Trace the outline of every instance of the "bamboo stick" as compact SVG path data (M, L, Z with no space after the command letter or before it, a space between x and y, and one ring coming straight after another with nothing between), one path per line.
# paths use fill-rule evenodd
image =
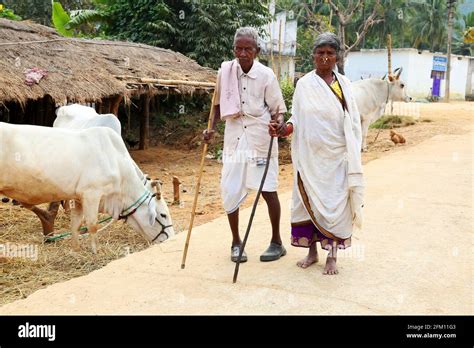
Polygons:
M208 145L207 143L204 143L202 153L199 172L198 174L197 181L195 189L195 193L191 215L190 224L188 230L184 249L182 258L181 269L184 269L188 250L189 246L190 238L196 213L196 210L199 193L204 164L205 158L207 153ZM209 130L212 128L214 117L214 109L216 98L216 92L214 91L212 98L210 111L207 129Z
M164 79L142 78L133 76L123 75L115 75L115 77L120 80L127 80L131 79L133 80L138 80L132 83L141 83L158 84L168 86L185 85L189 86L210 87L214 87L216 83L212 82L191 81L183 80L168 80Z

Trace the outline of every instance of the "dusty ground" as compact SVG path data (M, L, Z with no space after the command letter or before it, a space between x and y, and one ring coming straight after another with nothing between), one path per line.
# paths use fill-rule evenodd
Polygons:
M83 250L79 253L73 253L70 249L69 240L43 245L39 220L31 213L20 208L9 205L0 205L0 245L7 243L37 245L38 257L36 261L25 258L0 258L0 304L4 304L27 296L38 289L51 284L86 274L103 266L113 260L148 247L147 243L139 235L120 223L115 223L102 232L100 238L101 249L96 257L92 255L87 240L83 240ZM395 146L389 139L388 130L381 131L375 144L371 144L379 130L369 130L369 152L363 155L363 164L387 154L406 150L415 146L421 142L439 134L456 135L466 133L474 113L474 103L450 103L420 104L421 117L416 125L396 130L407 138L407 145ZM144 151L132 151L132 155L142 169L153 177L158 177L165 183L164 190L168 200L172 200L172 177L177 175L183 183L182 204L170 206L175 226L178 232L188 228L196 178L200 156L200 150L186 151L165 147L159 147ZM194 226L198 226L223 215L219 195L219 182L220 164L215 160L207 159ZM292 172L288 150L283 143L281 152L280 193L289 192L292 184ZM58 230L68 229L68 216L60 211L57 222ZM224 219L220 226L223 238L231 239ZM249 196L244 206L251 206L253 196Z

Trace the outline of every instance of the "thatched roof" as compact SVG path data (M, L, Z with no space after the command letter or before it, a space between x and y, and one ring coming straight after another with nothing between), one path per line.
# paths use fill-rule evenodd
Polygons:
M140 78L163 80L183 80L205 82L204 87L190 86L178 86L178 92L189 93L198 88L209 88L215 82L216 72L211 69L205 68L183 55L166 49L146 45L127 42L70 38L64 38L51 28L27 21L20 22L0 19L0 102L15 100L23 103L28 99L37 99L49 94L59 104L67 99L79 102L92 102L108 96L140 94L144 89L132 89L142 86ZM25 84L25 69L36 67L49 71L47 76L31 87ZM164 88L162 83L150 83L151 89L157 93ZM122 79L115 77L122 75Z

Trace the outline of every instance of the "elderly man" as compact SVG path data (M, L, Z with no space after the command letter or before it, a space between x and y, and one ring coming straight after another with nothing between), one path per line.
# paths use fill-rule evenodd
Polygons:
M257 43L257 33L255 29L247 27L237 29L234 38L234 61L223 62L218 74L214 112L215 117L210 131L204 131L204 141L209 142L212 138L217 120L221 119L226 121L224 139L223 164L221 182L221 192L224 208L227 214L232 234L231 261L237 262L242 242L239 233L239 208L246 197L249 189L258 190L264 171L270 141L274 141L273 151L271 155L268 172L262 191L263 197L267 204L272 228L272 237L269 247L260 257L260 261L274 261L285 255L286 251L282 244L279 228L281 207L277 193L278 177L278 140L269 136L269 124L273 114L275 133L277 128L284 126L283 114L286 109L278 81L272 70L255 60L260 50ZM244 252L241 262L247 261L247 256Z

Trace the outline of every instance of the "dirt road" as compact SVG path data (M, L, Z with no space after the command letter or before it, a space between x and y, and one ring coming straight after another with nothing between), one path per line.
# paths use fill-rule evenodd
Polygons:
M226 218L222 217L197 227L193 232L186 270L180 269L185 233L180 234L166 243L123 258L87 275L41 289L25 299L8 304L0 308L0 314L276 314L473 314L472 293L473 258L472 254L473 218L473 127L471 122L468 133L460 135L438 135L420 144L372 161L364 166L367 185L364 230L354 234L353 247L339 254L340 275L336 276L322 276L323 261L305 270L296 267L296 262L307 251L289 246L289 207L291 196L289 192L281 194L283 236L289 253L278 262L260 263L257 256L266 248L270 233L265 206L259 205L247 248L249 261L241 266L238 283L232 284L234 264L229 261L230 238ZM246 208L242 214L241 225L244 230L251 210Z

